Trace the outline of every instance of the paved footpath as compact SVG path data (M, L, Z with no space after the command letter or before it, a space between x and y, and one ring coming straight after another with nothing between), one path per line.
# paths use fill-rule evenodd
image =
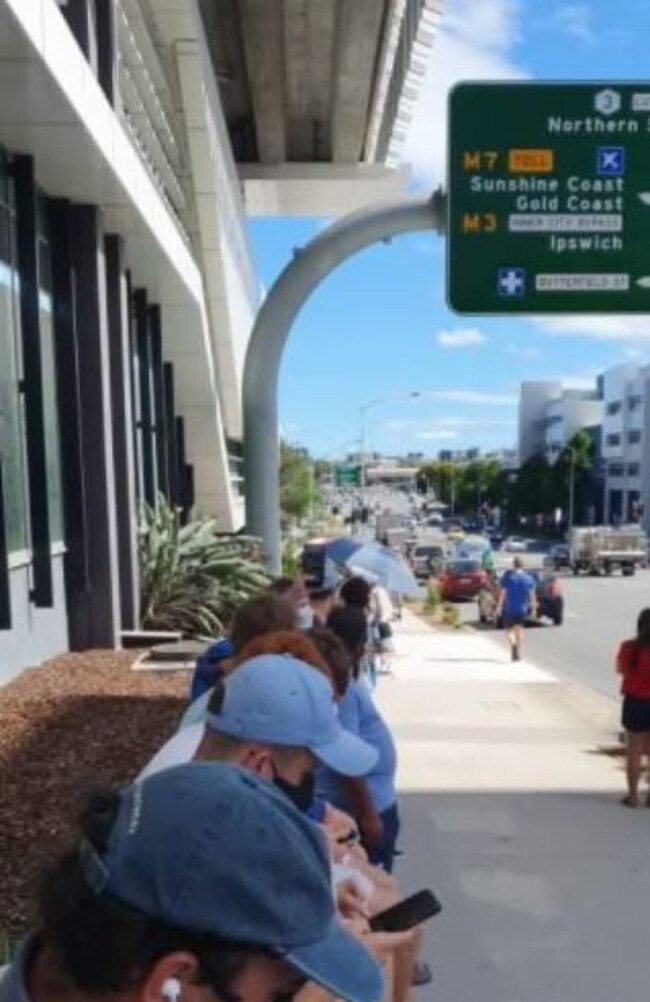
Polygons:
M597 751L616 742L619 711L617 702L557 679L526 661L512 664L494 641L473 632L437 633L408 613L398 629L392 675L381 677L377 698L398 742L403 831L397 872L407 891L431 886L443 902L443 914L428 924L426 956L435 970L434 984L418 990L418 999L451 1002L634 1002L648 998L650 967L650 809L629 810L619 805L624 783L621 761Z

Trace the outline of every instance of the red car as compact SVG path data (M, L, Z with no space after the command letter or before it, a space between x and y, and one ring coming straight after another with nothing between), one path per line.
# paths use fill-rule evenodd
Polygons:
M480 561L472 559L459 559L446 563L438 578L438 582L442 598L446 600L467 599L475 598L486 583L487 575Z

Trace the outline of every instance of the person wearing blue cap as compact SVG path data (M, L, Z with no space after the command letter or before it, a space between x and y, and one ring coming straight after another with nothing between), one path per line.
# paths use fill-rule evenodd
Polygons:
M300 660L284 654L267 654L252 658L239 666L222 682L215 685L204 723L184 728L170 739L143 770L145 776L192 758L235 761L277 784L301 810L308 810L314 796L316 763L322 763L343 776L364 776L372 770L377 760L377 751L341 725L336 710L332 685L325 676Z
M224 1002L275 1002L293 999L308 980L347 1002L380 1002L383 991L382 971L367 948L337 920L332 897L328 853L320 833L270 784L244 770L214 763L193 763L165 771L115 794L94 795L83 813L76 845L46 875L41 889L36 930L23 943L9 968L0 977L0 1002Z

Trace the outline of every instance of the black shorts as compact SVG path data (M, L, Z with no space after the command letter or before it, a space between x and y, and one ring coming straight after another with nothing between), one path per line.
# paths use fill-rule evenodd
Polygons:
M650 732L650 699L639 698L625 694L623 701L622 712L622 725L625 730L634 733L639 733Z
M525 626L527 618L526 613L518 613L520 614L505 612L503 614L503 624L505 629L510 629L515 626Z

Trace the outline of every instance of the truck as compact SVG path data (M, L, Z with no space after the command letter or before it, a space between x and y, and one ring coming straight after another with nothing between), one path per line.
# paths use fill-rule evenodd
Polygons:
M396 533L404 533L407 539L409 532L409 516L395 513L384 513L378 515L376 519L375 532L375 537L378 542L391 546L396 544L391 539L391 533L394 539Z
M590 526L588 527L575 527L569 532L570 566L575 576L583 572L594 574L609 574L618 568L624 576L633 576L637 567L644 564L647 558L647 536L639 526Z

